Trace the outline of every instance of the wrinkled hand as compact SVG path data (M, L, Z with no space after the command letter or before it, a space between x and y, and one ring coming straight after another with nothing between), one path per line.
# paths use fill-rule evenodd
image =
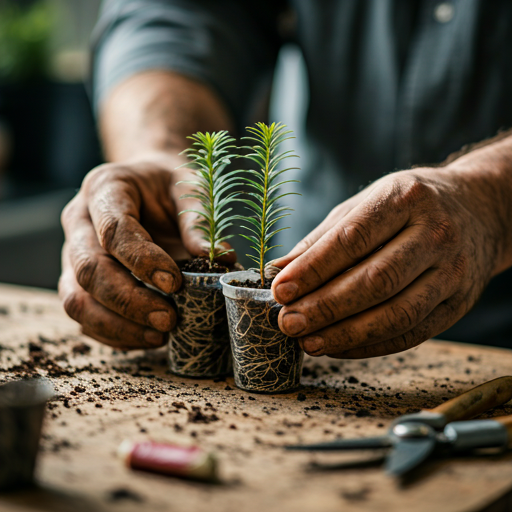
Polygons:
M481 196L486 193L465 185L463 177L444 168L427 168L398 172L380 179L367 189L335 208L321 224L285 257L274 263L282 269L274 281L272 288L276 301L285 305L280 312L279 325L284 333L299 337L301 345L312 356L327 355L340 358L357 358L379 356L406 350L445 330L466 314L475 303L494 272L498 241L486 212L488 199Z
M59 293L69 316L81 324L84 333L110 346L122 349L155 348L167 343L167 334L176 324L176 313L164 296L147 288L138 279L153 286L167 294L177 290L181 284L181 275L175 261L194 255L206 254L204 243L198 230L190 229L195 215L189 214L178 217L178 212L192 206L191 201L178 199L184 192L183 187L174 185L183 178L184 171L171 170L181 163L177 161L167 167L152 163L140 163L128 165L108 164L100 167L88 174L79 193L63 210L62 219L66 240L63 250L63 270L59 285ZM223 258L227 264L237 257L232 253Z

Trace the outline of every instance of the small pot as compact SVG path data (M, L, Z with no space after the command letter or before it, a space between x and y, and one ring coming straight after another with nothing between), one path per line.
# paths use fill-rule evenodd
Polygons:
M0 386L0 490L9 490L32 484L34 470L37 456L44 413L47 400L53 396L53 387L50 382L44 379L34 379L10 382Z
M168 349L170 368L173 373L187 377L212 378L229 374L232 370L232 364L225 304L219 279L225 274L219 273L202 273L182 272L183 282L181 289L171 295L175 302L178 315L178 325L170 334Z
M243 390L260 393L281 393L290 392L299 387L303 360L303 353L296 338L290 337L281 332L278 325L278 315L282 306L274 300L271 290L233 286L229 283L235 280L242 282L246 280L257 281L260 275L255 272L245 271L229 273L220 278L226 303L234 370L235 384Z

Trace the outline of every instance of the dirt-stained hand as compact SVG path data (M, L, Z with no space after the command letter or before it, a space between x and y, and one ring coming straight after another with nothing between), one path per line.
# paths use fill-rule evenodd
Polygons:
M198 230L191 229L193 213L178 217L178 212L193 205L187 200L178 199L185 192L181 185L176 188L176 182L183 178L185 170L175 172L174 168L182 162L178 161L166 166L145 162L127 165L107 164L89 172L77 196L63 209L62 220L66 239L63 251L63 269L59 285L59 292L68 315L81 324L84 333L110 346L122 349L156 348L167 342L167 334L176 324L176 313L164 296L147 288L142 282L152 285L166 294L177 290L181 284L181 275L175 261L193 255L205 254L204 243ZM223 258L227 264L237 257L232 253Z
M340 358L358 358L378 356L406 350L445 330L468 312L475 303L496 269L500 230L489 211L489 192L467 183L464 176L447 168L422 168L394 173L382 178L360 193L334 209L322 223L286 256L274 263L283 269L274 280L272 288L276 300L284 305L278 318L283 333L299 337L301 345L307 353L314 356L327 355Z

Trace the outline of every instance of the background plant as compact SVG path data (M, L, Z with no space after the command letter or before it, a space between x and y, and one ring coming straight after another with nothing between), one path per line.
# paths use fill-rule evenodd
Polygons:
M236 215L229 215L233 209L230 205L239 194L234 188L241 185L238 175L240 171L236 170L228 172L223 172L235 156L232 152L237 147L233 144L235 140L225 130L220 132L204 133L200 132L188 137L193 141L192 146L182 152L192 161L180 166L194 169L195 179L178 182L195 186L192 192L181 196L181 198L194 198L200 202L201 209L188 209L181 211L180 215L189 212L196 213L200 219L193 228L203 231L203 239L209 243L209 263L211 268L215 259L234 250L232 249L227 250L220 244L235 235L224 235L225 230L232 225Z
M301 195L293 192L279 193L281 186L287 183L297 183L298 180L279 181L279 177L284 173L298 167L281 168L281 163L288 158L299 157L291 150L279 153L279 145L284 141L295 137L288 136L293 132L281 123L274 123L270 125L260 122L253 127L247 127L250 135L242 139L251 140L254 145L244 147L251 152L245 156L257 164L257 169L245 171L249 174L242 178L251 190L247 194L250 198L241 198L253 215L249 217L238 217L249 222L249 225L242 225L250 234L242 236L251 242L251 247L256 253L255 255L247 254L249 258L256 263L260 274L262 289L264 286L265 254L280 245L270 246L271 240L278 232L289 228L285 227L278 228L275 226L278 221L289 215L292 209L285 206L279 206L278 201L284 197L292 194Z
M40 78L46 75L49 67L49 46L52 32L56 27L57 21L57 14L53 5L48 0L39 0L31 4L21 2L17 0L0 0L0 80L13 81L31 78Z

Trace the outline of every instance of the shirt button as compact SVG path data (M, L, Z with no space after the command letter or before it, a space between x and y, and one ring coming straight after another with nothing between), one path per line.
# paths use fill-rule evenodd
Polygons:
M453 19L455 10L453 4L448 2L444 2L439 4L435 8L434 13L434 17L437 22L442 23L448 23Z

